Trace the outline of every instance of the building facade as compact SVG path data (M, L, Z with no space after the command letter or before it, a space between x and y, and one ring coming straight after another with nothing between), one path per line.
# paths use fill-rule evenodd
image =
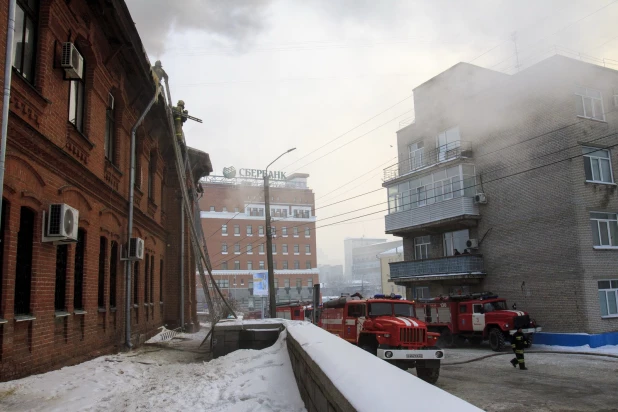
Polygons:
M371 245L377 243L386 242L386 239L374 238L366 238L348 238L344 239L344 274L346 278L350 279L352 278L353 262L353 249L364 246Z
M352 249L352 271L351 278L358 288L355 292L359 292L364 295L371 295L383 293L382 282L382 276L381 261L379 256L381 253L396 247L402 246L402 239L389 242L382 242L356 247Z
M494 292L527 311L548 331L600 333L618 330L618 282L615 270L618 264L618 199L615 179L618 138L615 132L618 121L618 71L555 55L512 76L461 63L414 89L416 118L414 123L398 131L399 164L385 170L384 185L388 189L389 212L385 219L386 232L403 238L405 262L391 263L391 279L407 288L409 298L429 292L431 296L450 293L484 291Z
M404 261L403 245L401 245L378 254L378 257L380 261L382 293L388 295L392 294L406 296L406 286L396 285L391 278L390 273L390 263ZM423 297L422 295L417 297Z
M125 3L119 0L97 2L52 0L43 2L18 0L17 4L4 185L2 189L2 224L0 228L0 380L6 380L82 361L124 347L125 338L125 261L121 260L127 242L130 160L130 131L157 89L151 67ZM192 278L194 272L179 273L179 244L188 241L179 235L180 215L179 205L170 195L178 191L179 185L170 148L175 139L168 123L164 99L160 98L137 131L137 152L133 236L144 239L144 258L133 262L133 280L131 293L131 343L138 344L157 332L162 324L179 326L181 306L179 299L180 278L184 275L187 298L182 309L189 328L198 327ZM77 210L80 217L67 225L78 227L76 241L57 245L46 238L49 212L51 204L65 204ZM64 42L72 43L83 59L82 66L74 66L70 74L60 64ZM6 1L0 8L0 56L4 59L8 17ZM193 262L192 253L186 253L186 268Z
M260 310L262 298L253 296L253 274L268 271L266 248L265 207L263 180L243 175L247 169L241 169L240 177L211 176L201 182L204 192L200 201L201 219L215 278L223 293L235 301L239 307L245 310ZM316 242L314 193L307 185L308 174L294 174L284 179L270 180L270 192L271 224L273 236L273 259L277 303L312 299L313 284L319 283Z

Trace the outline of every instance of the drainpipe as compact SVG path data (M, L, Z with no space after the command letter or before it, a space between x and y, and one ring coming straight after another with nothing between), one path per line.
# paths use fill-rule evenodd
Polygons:
M181 231L180 258L181 256L180 265L180 322L181 330L184 331L184 324L185 326L184 317L184 269L185 229L184 203L181 202L180 212L181 224Z
M1 131L0 154L0 210L2 210L2 200L5 165L6 150L8 133L8 124L10 97L11 80L12 72L13 43L15 20L15 10L16 0L9 0L7 37L4 76L4 88L3 105ZM3 222L1 221L2 217L0 212L0 227Z
M131 151L130 168L129 195L128 222L127 233L127 258L130 240L132 236L133 222L134 196L135 172L136 155L135 150L135 135L138 127L144 119L147 114L156 100L159 92L158 84L151 100L131 130L131 134L130 153ZM130 350L133 346L131 342L131 280L132 260L125 260L126 282L126 291L125 295L126 299L125 328L125 341L126 345Z

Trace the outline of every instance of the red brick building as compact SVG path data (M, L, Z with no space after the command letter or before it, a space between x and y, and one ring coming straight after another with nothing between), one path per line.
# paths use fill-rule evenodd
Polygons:
M237 301L242 309L260 309L262 298L253 296L253 273L267 271L266 239L263 180L259 178L211 176L202 181L204 196L200 199L201 218L215 278L224 294ZM294 174L283 180L270 180L270 203L273 234L273 258L277 302L302 299L307 301L312 297L312 285L319 282L317 269L314 192L307 186L308 174ZM247 175L251 169L240 169L240 175Z
M123 347L125 339L125 262L120 257L127 238L130 161L130 131L156 91L154 76L132 19L123 1L35 1L17 0L15 39L3 198L0 257L0 381L81 361ZM194 267L188 235L180 239L179 184L173 160L173 130L168 123L164 99L160 96L136 132L137 152L133 236L144 239L145 257L135 262L131 308L131 341L137 345L153 334L159 326L178 327L180 320L180 265L179 244L185 242L185 300L183 308L186 327L196 327ZM51 204L67 204L79 212L77 242L58 245L44 240L44 217ZM75 69L76 79L70 80L61 65L64 42L71 42L83 58L83 67ZM7 1L0 8L0 58L4 67L8 11Z

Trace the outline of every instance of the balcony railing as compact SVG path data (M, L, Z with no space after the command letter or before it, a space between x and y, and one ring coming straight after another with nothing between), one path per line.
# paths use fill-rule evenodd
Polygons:
M483 274L485 273L482 255L459 255L448 257L410 261L395 262L389 263L391 279L411 278L430 275L465 274Z
M409 158L401 161L397 164L384 169L384 182L386 182L430 166L458 158L467 158L472 156L472 147L471 142L461 141L455 141L432 150L426 151L421 149L411 154Z
M392 233L396 231L411 228L415 226L425 225L434 222L455 218L459 216L478 216L479 212L478 205L474 203L474 199L470 197L459 197L419 207L413 207L411 209L389 214L385 216L385 229L387 233Z

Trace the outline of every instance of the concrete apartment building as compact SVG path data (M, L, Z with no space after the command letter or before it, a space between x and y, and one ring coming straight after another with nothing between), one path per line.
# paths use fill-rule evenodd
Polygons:
M391 276L396 284L406 286L410 298L418 288L428 288L431 297L457 291L493 291L531 314L546 331L599 333L618 331L618 238L616 176L618 134L618 71L556 55L513 75L507 75L461 62L414 89L415 122L397 132L399 165L385 170L384 185L388 190L389 212L385 219L386 232L403 238L405 262L391 263Z
M157 90L152 70L129 12L123 1L94 2L53 0L44 2L17 0L15 42L2 207L0 266L0 380L7 380L75 363L122 348L126 342L125 261L120 260L127 242L130 160L130 131ZM188 329L199 328L189 273L179 273L180 245L184 240L188 251L188 239L180 238L180 208L173 195L179 188L171 147L176 138L167 120L165 100L160 96L137 130L137 151L133 236L144 239L144 258L134 262L130 309L131 343L138 344L156 333L161 325L180 326L180 277L185 276L184 318ZM51 204L65 204L77 210L79 219L63 221L63 227L77 227L77 238L58 245L48 239L47 220ZM72 81L60 64L64 42L72 43L83 59L83 67L75 66ZM0 56L4 59L8 17L6 1L0 8ZM193 264L192 254L187 252L185 268Z
M261 298L253 296L253 274L268 271L266 250L265 211L263 179L250 177L252 169L239 169L240 176L236 177L234 168L233 174L227 173L229 177L210 176L201 182L204 192L200 202L202 227L205 235L215 278L223 293L236 301L241 308L247 310L261 309ZM273 240L273 257L277 303L300 300L311 300L313 284L319 282L316 242L314 193L307 185L308 174L297 173L280 179L270 178L270 200Z
M364 246L371 245L377 243L385 242L388 240L381 238L367 238L364 237L360 238L348 238L344 239L344 276L350 280L352 276L353 256L353 249Z
M394 248L402 246L402 240L396 240L394 241L377 243L356 247L352 249L352 269L351 280L358 285L358 290L355 291L367 296L382 293L381 262L379 256L381 253Z

